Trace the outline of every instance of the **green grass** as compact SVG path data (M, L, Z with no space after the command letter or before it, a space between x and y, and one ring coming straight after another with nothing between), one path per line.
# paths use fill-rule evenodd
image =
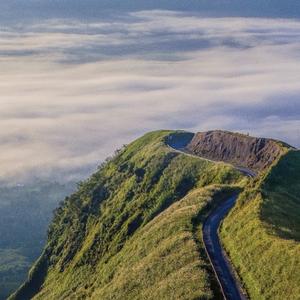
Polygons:
M170 295L175 299L215 299L219 295L213 275L205 255L199 255L197 244L195 240L193 222L199 212L204 209L207 204L212 202L213 195L222 188L214 187L207 189L196 189L181 200L175 203L151 221L126 242L122 250L104 264L98 264L93 275L90 269L81 270L89 275L83 275L84 286L69 288L53 288L62 285L61 279L66 286L78 285L78 271L64 274L63 280L59 273L53 273L46 286L36 299L56 299L62 295L67 298L76 299L87 297L91 299L170 299Z
M285 239L293 239L299 241L300 239L300 151L291 151L286 154L272 170L267 177L264 184L263 189L264 202L262 208L262 219L267 222L272 229L270 230L275 230L277 235L278 235Z
M223 197L214 197L215 193L219 194L228 191L228 186L236 186L245 184L247 180L230 165L219 163L214 163L174 152L165 145L165 140L173 131L160 131L147 134L120 151L110 160L100 167L98 171L86 181L80 184L77 192L67 198L63 205L57 209L55 217L49 229L48 241L41 259L33 267L28 280L11 299L28 299L37 292L36 299L83 299L87 297L94 299L168 299L171 294L175 299L211 299L218 296L219 291L204 252L199 231L203 217L214 202Z
M300 246L299 242L300 224L300 152L292 150L283 156L271 169L268 173L258 180L254 186L250 187L240 196L239 203L223 224L221 232L223 243L249 294L251 299L299 299L300 291Z
M27 281L11 299L55 299L220 299L220 291L204 251L201 232L203 220L213 207L230 194L243 189L236 206L225 220L220 231L222 242L251 299L300 299L300 246L299 242L300 206L300 152L292 150L285 153L270 169L253 180L247 179L228 164L211 162L172 151L165 143L171 136L176 144L176 135L184 135L184 132L160 131L147 134L119 151L86 181L79 184L76 192L68 198L56 211L54 219L48 231L48 240L42 255L32 268Z

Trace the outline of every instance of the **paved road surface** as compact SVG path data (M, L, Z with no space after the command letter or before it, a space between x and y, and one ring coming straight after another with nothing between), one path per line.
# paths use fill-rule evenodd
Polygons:
M228 300L234 300L247 299L243 293L240 287L239 281L234 276L229 262L225 256L219 240L218 231L220 224L223 219L234 205L236 200L237 196L233 196L220 204L209 216L206 220L203 226L203 240L205 245L206 251L210 259L211 264L212 264L220 285L221 287L224 298Z
M173 151L183 154L193 157L195 157L204 160L212 162L220 162L222 161L217 161L213 160L203 157L200 156L189 152L183 148L175 148L169 145L166 145ZM257 174L253 171L245 167L235 166L233 164L233 167L242 173L249 177L255 177ZM225 162L223 162L229 164L231 163Z

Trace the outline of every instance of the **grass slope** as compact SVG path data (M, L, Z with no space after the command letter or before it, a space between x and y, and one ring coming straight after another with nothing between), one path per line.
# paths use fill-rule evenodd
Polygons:
M263 176L254 184L241 194L238 204L223 224L221 231L222 240L231 259L245 285L251 299L290 299L299 299L300 291L300 209L300 151L291 150L286 154Z
M168 299L197 299L201 298L210 299L218 297L219 292L203 250L200 233L201 223L205 214L215 201L221 201L223 195L233 190L227 186L245 185L245 178L231 166L221 163L214 163L174 152L164 144L169 135L185 135L181 132L160 131L150 133L139 139L117 153L111 160L107 162L89 179L79 185L78 191L69 197L57 211L48 235L48 241L43 254L33 267L27 281L11 299L28 299L33 296L37 299Z

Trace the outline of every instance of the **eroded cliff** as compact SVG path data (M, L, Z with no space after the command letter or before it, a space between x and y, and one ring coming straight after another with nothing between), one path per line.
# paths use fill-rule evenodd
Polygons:
M195 134L190 142L186 145L185 149L190 153L206 158L217 161L222 161L234 164L234 165L244 167L256 171L262 171L268 168L286 149L291 148L291 146L275 140L263 138L258 138L236 133L218 130L215 131L201 132Z

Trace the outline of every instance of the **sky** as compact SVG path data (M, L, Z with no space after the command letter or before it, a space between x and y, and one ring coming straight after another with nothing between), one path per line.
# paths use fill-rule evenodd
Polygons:
M116 149L149 131L160 129L183 129L195 132L214 129L224 129L279 139L300 147L300 21L297 17L297 1L285 1L286 5L282 10L282 1L273 1L275 8L260 10L251 2L248 14L240 8L236 1L231 1L234 8L215 9L208 7L206 12L188 4L184 10L176 0L173 8L165 1L159 6L155 2L131 1L129 6L99 8L99 3L107 6L106 2L87 0L85 8L76 0L70 6L70 1L62 0L60 6L57 1L13 1L0 2L0 60L0 182L23 182L37 177L54 180L79 180L86 177L108 156Z

